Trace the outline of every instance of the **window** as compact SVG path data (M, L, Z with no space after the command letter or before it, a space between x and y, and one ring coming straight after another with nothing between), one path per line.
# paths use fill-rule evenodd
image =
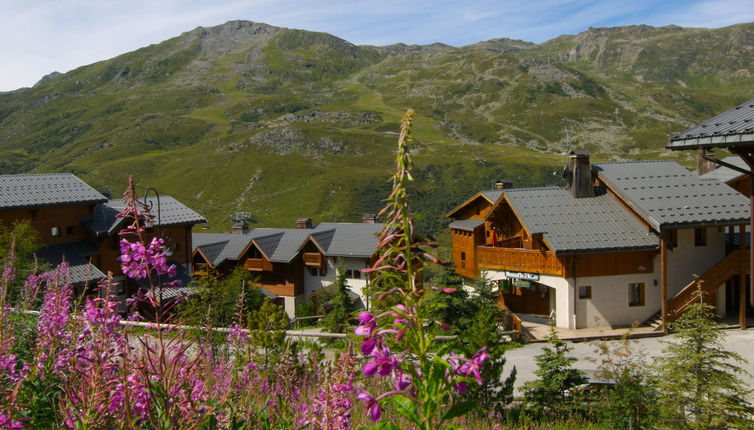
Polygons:
M676 230L670 230L668 233L668 244L671 250L676 247L678 246L678 231Z
M73 236L75 233L75 226L67 226L66 229L66 235L71 236Z
M580 286L579 289L579 299L591 299L592 295L592 287L590 286Z
M630 283L629 286L629 306L644 306L645 302L645 287L644 283Z
M349 269L345 271L346 273L346 278L351 279L361 279L361 271L359 270L355 270Z
M308 267L309 272L311 276L314 276L323 277L327 275L327 271L326 267Z
M54 237L60 237L61 233L60 232L60 228L58 227L52 227L51 230L51 236Z
M702 246L706 246L707 242L706 232L706 228L695 228L694 231L694 246L700 247Z
M465 252L461 252L460 258L461 260L461 268L464 269L465 269L466 255L466 253Z

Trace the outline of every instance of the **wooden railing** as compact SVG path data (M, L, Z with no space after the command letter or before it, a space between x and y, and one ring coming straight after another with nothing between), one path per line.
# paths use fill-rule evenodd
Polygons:
M480 268L499 270L505 270L564 276L564 267L552 251L547 251L518 249L484 246L477 246L477 261Z
M314 266L319 267L323 265L322 254L318 252L306 252L303 254L304 264L307 266Z
M502 240L498 242L498 246L506 248L522 248L523 246L522 236L513 236Z
M208 264L204 263L194 263L192 266L192 274L195 276L208 276L209 274L209 268Z
M676 321L688 308L692 304L699 299L697 295L697 284L700 280L703 297L705 302L711 299L715 293L718 287L732 277L740 273L743 266L748 274L751 266L747 264L749 256L749 251L735 250L730 253L722 260L697 279L691 282L686 286L677 294L668 300L668 322Z
M250 271L272 271L272 264L264 258L247 258L243 264L243 268Z

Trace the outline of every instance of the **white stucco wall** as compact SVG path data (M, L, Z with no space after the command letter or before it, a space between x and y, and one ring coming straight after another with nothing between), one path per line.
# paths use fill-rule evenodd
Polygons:
M678 230L678 243L676 248L668 251L668 297L670 298L695 279L693 275L701 275L723 259L725 255L725 241L724 228L712 227L707 227L707 246L694 246L694 228ZM655 269L659 274L660 268L659 253L655 261Z
M642 323L660 309L661 303L661 290L658 273L589 277L577 278L577 286L591 286L591 299L576 299L576 310L577 328L592 327L623 327ZM638 306L629 306L629 285L633 283L644 283L644 305Z
M337 271L338 259L334 258L327 258L327 272L325 276L312 276L307 268L304 269L304 297L307 297L315 291L323 287L330 285L335 282ZM350 290L359 295L363 304L366 304L366 299L363 294L363 290L367 285L366 275L362 274L360 279L348 278L347 283ZM342 258L345 270L360 270L369 267L369 261L364 259L356 258Z

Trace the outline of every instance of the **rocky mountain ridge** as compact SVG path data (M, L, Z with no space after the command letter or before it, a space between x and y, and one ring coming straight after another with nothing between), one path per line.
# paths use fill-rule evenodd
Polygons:
M741 24L719 29L638 26L588 29L576 35L564 35L540 44L501 38L460 47L439 44L421 45L359 46L329 34L288 29L247 21L232 21L216 27L198 27L166 41L59 75L50 74L31 88L0 94L0 172L7 173L34 171L72 171L101 188L119 189L127 174L136 174L142 184L155 186L197 208L222 232L226 215L237 210L251 210L264 225L286 225L300 215L333 220L354 220L380 206L401 112L410 106L417 111L416 141L417 186L425 191L418 201L427 225L437 231L446 209L501 176L512 177L520 186L558 182L552 174L564 163L563 153L576 148L589 149L597 160L670 157L686 160L688 155L664 151L668 136L754 95L754 24Z

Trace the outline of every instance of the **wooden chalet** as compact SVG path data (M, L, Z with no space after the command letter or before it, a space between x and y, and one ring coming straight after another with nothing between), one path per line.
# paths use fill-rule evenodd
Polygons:
M713 164L741 174L729 176L725 182L749 197L751 219L748 233L741 229L739 236L739 247L743 250L750 247L751 233L754 229L754 196L751 191L754 186L754 124L754 98L696 125L670 138L666 148L673 150L697 150L697 165L706 165L708 170L712 170ZM749 276L748 289L745 277L741 276L739 286L739 326L744 329L747 325L747 315L754 304L754 277ZM724 150L736 155L744 164L743 168L740 163L730 159L719 160L711 152L716 149ZM749 252L748 268L754 272L754 253Z
M367 286L367 279L360 271L370 265L377 248L377 236L382 229L382 224L374 223L372 218L367 218L361 223L322 223L313 227L310 218L297 220L297 228L259 228L249 231L244 227L234 228L234 233L220 234L193 233L195 248L192 255L193 276L223 276L238 266L253 273L258 284L266 294L284 307L291 318L295 317L296 306L324 287L334 282L339 261L343 262L349 287L357 299L366 304L366 299L362 291Z
M695 275L700 275L709 301L715 303L720 314L738 305L734 288L725 288L726 281L745 273L746 250L732 247L725 234L744 227L749 220L748 201L733 189L715 180L702 179L673 161L646 161L591 164L587 152L573 152L567 170L568 187L511 188L509 183L499 182L494 190L480 192L450 212L454 263L459 274L471 279L483 274L500 285L501 303L514 312L551 316L559 328L578 328L604 326L618 327L644 323L652 324L659 330L683 312L694 289Z
M72 283L85 288L93 286L110 271L116 279L129 288L122 293L133 293L138 284L126 281L120 270L118 233L128 220L116 216L122 211L124 204L121 200L109 199L72 174L56 174L38 174L0 175L0 222L10 226L13 222L27 220L39 234L43 247L37 252L38 256L52 265L65 261L69 262L69 276ZM158 236L164 239L171 263L177 264L185 285L189 279L192 244L191 228L196 224L207 221L202 217L170 196L150 197L145 202L156 219L147 229L147 236ZM174 294L187 292L182 289L170 292Z

